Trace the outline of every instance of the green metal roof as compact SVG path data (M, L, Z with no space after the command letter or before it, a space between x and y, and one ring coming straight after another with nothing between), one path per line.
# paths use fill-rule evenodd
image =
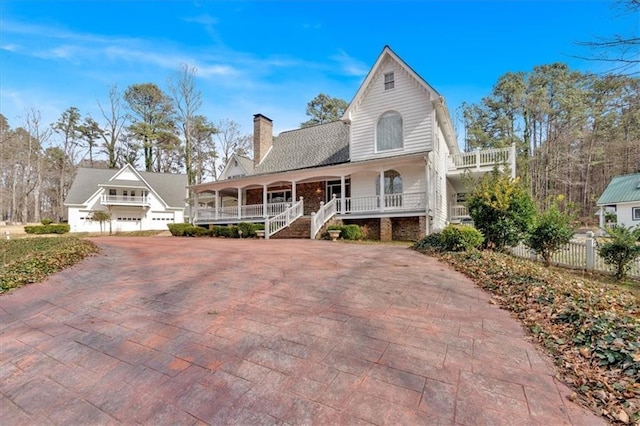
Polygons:
M596 205L607 205L630 202L640 201L640 173L633 174L614 177L609 184L598 200Z

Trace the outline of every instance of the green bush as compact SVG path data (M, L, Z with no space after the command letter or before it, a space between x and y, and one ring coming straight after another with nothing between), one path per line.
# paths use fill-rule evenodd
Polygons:
M25 226L24 229L26 233L31 234L62 234L70 232L70 224L49 224L47 225L41 225Z
M52 220L48 218L45 218L41 220L41 224L44 225L49 225L53 223L53 220Z
M555 203L544 212L538 215L533 227L525 241L526 245L543 258L545 265L550 267L553 254L561 248L569 243L574 236L575 230L571 223L573 219L570 215L562 213Z
M185 231L186 231L192 227L193 225L186 223L171 223L167 225L169 229L169 230L173 236L185 236Z
M597 242L597 249L599 254L603 259L605 263L614 269L615 277L619 280L625 277L636 258L640 257L640 245L637 244L640 239L640 227L631 227L617 226L605 228L609 236Z
M237 225L238 231L242 231L241 238L252 238L256 237L256 230L264 230L264 224L258 224L252 223L242 222Z
M330 225L327 229L327 231L332 230L341 230L340 238L346 240L360 240L364 239L364 234L360 226L353 224L349 225ZM326 233L325 238L329 239L328 233Z
M442 251L443 249L442 234L439 232L435 232L426 236L412 245L411 248L418 251Z
M476 228L481 231L485 239L484 246L501 252L505 247L517 245L528 233L535 216L535 206L531 197L519 179L513 179L507 174L495 170L491 173L485 174L479 181L475 183L471 191L468 195L467 208Z
M484 238L481 232L471 226L450 224L442 231L441 238L442 249L445 251L454 251L452 252L468 251L479 248L483 242Z
M214 226L212 229L212 235L216 237L235 238L239 238L238 230L238 226Z

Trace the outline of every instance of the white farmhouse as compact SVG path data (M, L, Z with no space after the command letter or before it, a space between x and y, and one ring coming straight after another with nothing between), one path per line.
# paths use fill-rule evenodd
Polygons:
M385 240L415 240L452 222L462 222L470 220L465 207L465 175L478 177L499 165L515 173L515 146L461 153L457 144L451 119L442 96L387 46L385 47L352 100L340 121L284 132L274 138L272 120L261 114L254 115L254 161L236 156L231 158L219 180L193 186L193 223L205 226L243 222L265 222L266 237L296 237L316 238L328 220L365 227L369 238ZM295 227L296 233L287 233Z

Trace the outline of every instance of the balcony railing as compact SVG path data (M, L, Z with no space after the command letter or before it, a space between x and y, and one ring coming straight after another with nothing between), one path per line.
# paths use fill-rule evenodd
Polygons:
M449 155L449 162L448 166L449 170L466 169L475 169L479 170L485 168L490 168L496 165L500 165L507 164L513 169L514 166L512 157L514 150L513 147L503 148L479 150L472 152Z
M466 206L462 205L454 205L450 207L450 216L451 220L454 220L462 218L468 218L469 216L468 210Z
M102 205L121 205L144 206L149 205L149 200L147 196L133 196L111 195L102 195L101 200Z

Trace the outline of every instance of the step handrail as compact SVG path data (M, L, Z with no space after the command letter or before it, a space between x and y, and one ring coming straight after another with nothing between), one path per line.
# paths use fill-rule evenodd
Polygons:
M303 215L304 209L303 197L300 197L300 200L283 212L275 216L265 218L265 239L269 239L270 236L289 226L294 221Z
M311 229L310 238L314 240L317 234L326 222L334 216L337 212L337 199L334 193L331 200L325 204L321 201L319 211L311 213Z

